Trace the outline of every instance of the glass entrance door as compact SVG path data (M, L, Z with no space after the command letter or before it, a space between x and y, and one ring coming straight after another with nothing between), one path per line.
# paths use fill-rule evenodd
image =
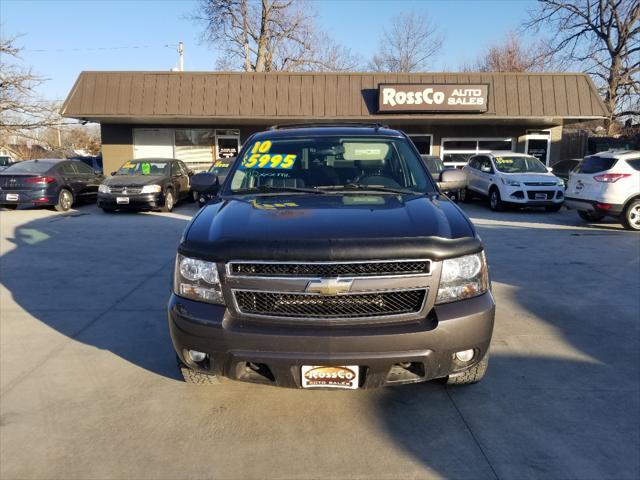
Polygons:
M541 131L537 132L528 132L526 138L525 152L539 159L543 163L548 166L549 164L549 159L551 142L550 133L546 131Z

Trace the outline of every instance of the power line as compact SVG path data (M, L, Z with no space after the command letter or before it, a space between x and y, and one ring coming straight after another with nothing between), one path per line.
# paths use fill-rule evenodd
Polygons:
M45 49L23 49L23 51L28 52L42 52L46 53L51 52L63 52L86 51L95 51L116 50L137 49L160 48L174 48L178 46L175 44L166 44L164 45L150 45L128 46L106 47L96 47L74 48L67 48Z

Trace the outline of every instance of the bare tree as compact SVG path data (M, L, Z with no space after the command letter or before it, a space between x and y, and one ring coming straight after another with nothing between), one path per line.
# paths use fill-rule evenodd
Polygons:
M65 125L45 127L33 133L30 139L35 142L51 151L58 151L64 154L70 154L76 152L79 154L97 155L101 149L101 145L99 128L95 124L83 125L72 124L70 125Z
M591 74L599 88L610 113L608 124L609 134L615 127L614 120L624 117L640 115L640 2L636 0L539 0L538 7L532 12L532 19L524 26L554 32L550 45L551 49Z
M349 50L338 46L327 36L318 32L315 27L313 10L305 0L262 0L258 3L247 0L201 0L198 9L192 18L204 24L205 28L203 38L221 50L222 54L218 60L218 68L231 69L240 67L247 71L259 72L277 70L336 70L353 67L355 57Z
M544 41L535 42L527 46L523 45L517 33L509 32L504 40L496 44L490 46L473 65L463 67L463 70L502 72L520 72L553 70L558 70L559 66L554 60L553 51L550 50Z
M444 38L440 32L438 26L425 15L421 15L414 11L408 11L398 14L392 21L390 29L383 32L378 51L369 62L368 69L375 71L410 72L424 70L429 67L431 59L440 51Z
M51 104L39 98L34 90L45 80L34 74L31 69L20 64L19 59L20 49L16 44L16 37L0 38L0 141L6 143L9 136L19 134L25 131L38 129L56 122L56 113Z

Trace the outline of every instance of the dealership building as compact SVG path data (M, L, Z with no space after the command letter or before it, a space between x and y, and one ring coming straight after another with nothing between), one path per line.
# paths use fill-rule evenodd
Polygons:
M608 112L589 77L578 73L304 73L282 72L258 73L208 72L130 72L101 71L81 73L63 105L62 113L66 117L101 123L102 150L105 173L114 171L124 162L133 158L163 157L179 158L198 170L220 158L235 156L244 141L253 133L278 124L341 122L381 123L407 132L422 154L440 156L446 163L460 165L474 154L491 150L511 150L535 155L548 165L583 154L563 140L563 129L575 123L606 118Z

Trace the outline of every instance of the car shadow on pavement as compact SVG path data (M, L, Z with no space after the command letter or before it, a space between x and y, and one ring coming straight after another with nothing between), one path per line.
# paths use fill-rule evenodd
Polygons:
M171 277L177 244L184 229L196 209L191 205L183 205L170 214L146 213L127 213L103 214L92 204L64 214L51 214L43 217L42 212L22 211L1 213L5 215L20 214L24 217L33 214L36 219L20 224L8 235L12 220L6 216L3 220L3 236L7 237L9 248L0 258L2 269L1 283L6 290L2 302L6 322L11 322L12 312L23 311L55 330L73 339L113 353L131 363L163 376L178 379L175 358L167 328L166 306L171 290Z

